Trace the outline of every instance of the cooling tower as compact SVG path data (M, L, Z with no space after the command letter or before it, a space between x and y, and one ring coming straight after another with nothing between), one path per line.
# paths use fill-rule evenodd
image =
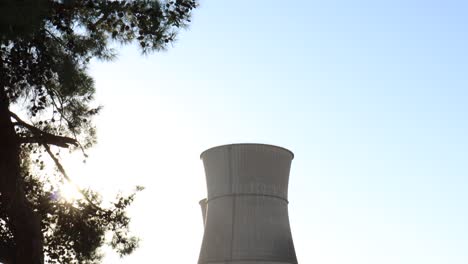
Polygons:
M288 214L288 184L290 167L293 157L293 153L286 149L276 146L260 144L233 144L211 148L201 154L206 175L208 197L199 202L202 210L205 229L198 264L293 264L297 261L290 229Z

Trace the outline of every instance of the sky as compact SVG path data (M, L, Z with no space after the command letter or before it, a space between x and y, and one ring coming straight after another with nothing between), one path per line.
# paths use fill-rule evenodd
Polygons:
M265 0L214 1L202 0L188 30L182 32L169 51L142 56L136 46L118 47L120 56L113 62L94 61L89 70L96 82L98 103L105 107L97 121L99 142L91 151L87 164L81 164L79 156L67 162L71 177L82 186L91 185L105 195L131 191L136 184L146 186L129 211L132 218L132 231L141 238L141 246L133 255L122 259L109 252L103 263L197 263L204 227L198 201L206 196L204 173L199 154L207 148L228 143L264 143L282 146L294 152L289 189L289 215L293 238L299 263L330 264L420 263L431 264L468 264L468 73L468 1L395 0L389 1L289 1Z

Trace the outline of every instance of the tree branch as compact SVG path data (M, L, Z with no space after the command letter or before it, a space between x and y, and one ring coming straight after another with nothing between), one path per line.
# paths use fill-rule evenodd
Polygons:
M98 210L103 211L103 209L93 203L81 189L70 179L66 172L64 168L61 164L59 160L55 157L51 151L49 146L47 144L43 144L43 145L46 150L46 151L52 159L60 172L68 182L74 186L80 193L83 197L94 209Z
M74 139L66 137L58 136L45 132L27 123L22 120L14 113L10 111L10 115L22 126L27 128L37 136L31 137L24 137L19 139L21 143L39 143L44 146L45 149L54 162L56 166L65 179L77 189L83 197L94 209L98 210L103 211L103 209L93 203L87 196L68 176L65 170L58 159L54 156L50 149L49 144L54 145L61 147L68 147L68 144L78 145L77 141Z
M60 114L60 122L62 122L61 120L65 120L66 123L69 127L70 122L65 116L65 115L63 112L63 103L61 98L61 94L58 92L56 92L58 96L56 97L61 100L59 102L61 107L58 107L58 106L53 97L51 98L53 104L59 113ZM87 155L84 148L80 142L76 141L76 145L74 146L79 146L85 158L89 156ZM74 130L70 129L70 130L75 137L76 139L76 135L74 131Z
M64 148L68 148L70 144L77 145L74 139L73 139L66 137L57 136L49 134L44 135L29 137L21 137L18 139L19 143L23 144L28 143L33 143L46 144L53 145Z
M109 14L108 13L104 13L102 17L97 21L93 24L90 26L95 29L100 24L105 20L106 20Z
M56 36L51 32L47 29L45 27L44 31L45 30L47 34L60 44L62 47L66 48L66 46L61 39Z
M54 135L50 133L41 130L34 126L29 124L22 120L14 113L10 111L10 115L18 122L14 124L16 124L26 128L30 130L34 135L33 137L20 137L19 140L20 143L34 143L49 144L64 148L68 148L70 144L71 145L77 146L78 144L77 140L67 137Z

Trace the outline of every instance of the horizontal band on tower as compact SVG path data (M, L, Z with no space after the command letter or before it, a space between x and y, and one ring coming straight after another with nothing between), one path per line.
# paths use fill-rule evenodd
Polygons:
M297 260L293 259L286 259L282 260L266 258L238 258L234 259L230 259L210 260L203 260L198 263L201 264L215 264L220 263L225 264L223 263L243 262L256 262L260 261L263 262L278 263L283 264L281 263L288 264L298 264Z
M244 196L258 196L274 198L282 200L289 204L289 201L285 198L280 196L268 194L249 193L233 193L229 194L226 194L215 196L206 200L206 203L208 203L212 200L213 200L225 197L230 197L235 196L233 197Z

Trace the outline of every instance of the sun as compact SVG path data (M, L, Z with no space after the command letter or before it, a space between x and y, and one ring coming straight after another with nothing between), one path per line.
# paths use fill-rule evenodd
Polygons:
M82 195L74 185L69 183L64 183L60 188L59 194L60 192L60 197L69 202L82 198Z

